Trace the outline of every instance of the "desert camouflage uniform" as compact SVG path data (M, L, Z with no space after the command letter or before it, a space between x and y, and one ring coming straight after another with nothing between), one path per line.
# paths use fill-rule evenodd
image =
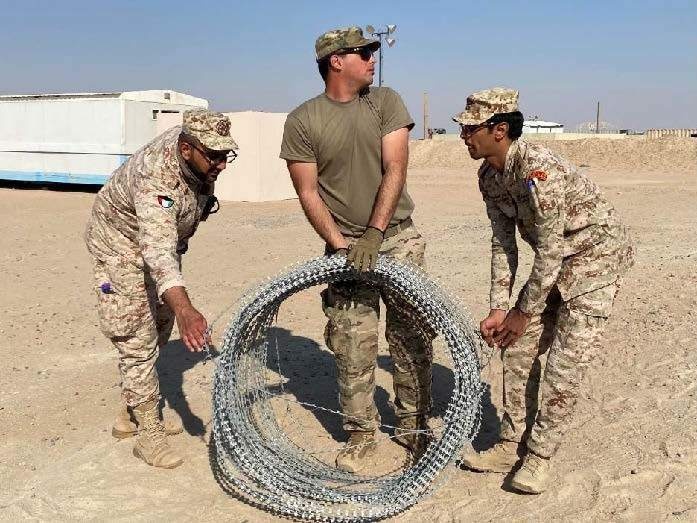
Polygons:
M118 350L123 399L131 408L159 397L159 386L155 368L158 348L167 342L173 326L173 311L160 300L165 291L176 286L185 286L181 271L181 256L188 249L188 240L196 230L213 189L197 178L180 155L177 143L183 127L179 126L167 131L139 150L113 174L97 195L85 235L86 244L94 260L94 273L101 330Z
M517 267L518 255L515 231L533 248L535 255L532 273L520 293L515 306L532 318L527 331L517 342L503 351L505 412L502 421L501 436L503 440L520 441L526 433L528 449L543 457L551 457L559 446L577 398L579 386L590 362L600 349L602 334L622 277L633 263L633 246L628 232L596 185L566 161L542 146L519 139L513 142L507 154L504 172L500 174L485 161L479 172L479 183L493 231L492 244L490 309L507 309ZM541 372L539 356L548 351L548 359L540 387Z
M413 309L397 296L365 283L345 282L332 284L322 293L323 308L328 320L325 331L325 339L328 347L334 352L337 363L341 410L345 416L344 430L351 432L360 431L371 432L377 429L380 419L374 401L376 360L378 348L379 301L381 296L386 306L386 337L394 364L393 383L395 398L395 411L398 418L416 416L424 423L431 407L431 370L433 333L422 330L420 321L416 320ZM425 242L416 228L411 226L382 242L380 253L424 267Z

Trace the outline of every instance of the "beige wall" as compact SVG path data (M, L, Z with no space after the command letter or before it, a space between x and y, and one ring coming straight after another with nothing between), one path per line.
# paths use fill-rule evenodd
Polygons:
M288 114L246 111L244 112L225 113L231 120L231 134L239 146L238 157L217 179L215 194L221 201L270 201L297 198L284 161L278 157L283 133L283 127ZM158 115L158 131L162 132L181 123L182 118L181 114L164 114Z
M220 176L216 185L216 194L219 199L229 201L270 201L297 198L286 167L286 163L278 157L283 133L283 128L287 113L246 112L224 113L231 119L231 134L239 146L238 157Z

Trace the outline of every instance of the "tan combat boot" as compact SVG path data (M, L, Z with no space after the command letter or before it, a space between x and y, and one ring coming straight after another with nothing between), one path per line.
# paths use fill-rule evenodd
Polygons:
M169 445L163 424L159 417L157 402L153 400L137 406L133 410L139 430L133 450L133 454L152 466L169 469L177 467L183 463L183 457Z
M410 452L414 461L417 461L425 452L433 438L424 419L417 416L411 416L399 419L398 426L395 430L395 441L407 448Z
M467 468L479 472L487 472L506 473L510 471L519 459L518 450L518 443L506 441L500 441L494 445L491 449L481 452L475 452L465 455L460 462Z
M519 491L531 494L540 494L546 490L550 473L550 460L536 455L528 451L520 468L515 474L511 482L511 486Z
M347 443L340 451L336 459L336 464L337 468L344 471L356 473L367 464L367 460L375 455L377 447L373 432L351 432Z
M138 427L136 419L133 413L133 409L122 403L117 413L116 418L112 427L112 436L118 439L124 439L135 436L138 431ZM163 416L164 420L164 427L167 435L174 435L179 434L184 430L181 422L175 415L171 416Z

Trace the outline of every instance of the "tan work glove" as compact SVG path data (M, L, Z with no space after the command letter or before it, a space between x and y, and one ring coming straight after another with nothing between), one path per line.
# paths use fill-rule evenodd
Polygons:
M361 237L351 247L347 256L348 263L356 269L362 272L374 269L377 263L378 253L384 237L384 233L377 228L369 226Z

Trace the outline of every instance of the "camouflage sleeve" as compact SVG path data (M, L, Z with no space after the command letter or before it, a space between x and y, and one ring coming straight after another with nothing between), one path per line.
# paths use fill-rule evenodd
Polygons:
M142 176L137 179L134 194L134 203L138 226L138 240L144 261L156 285L158 296L162 296L165 291L176 286L185 286L179 263L179 257L177 253L178 241L177 216L179 204L177 200L178 194L174 194L171 188L167 188L151 178Z
M500 309L507 310L518 264L518 251L515 233L515 220L505 215L499 207L485 196L484 200L486 205L487 214L490 220L492 229L491 250L491 275L490 298L490 309Z
M539 314L544 310L546 299L557 279L560 271L563 259L564 205L564 186L565 180L564 173L553 168L545 171L532 171L532 175L528 177L528 185L531 195L530 202L533 208L535 219L535 227L537 234L537 246L532 269L529 279L521 291L516 304L516 308L529 315Z

